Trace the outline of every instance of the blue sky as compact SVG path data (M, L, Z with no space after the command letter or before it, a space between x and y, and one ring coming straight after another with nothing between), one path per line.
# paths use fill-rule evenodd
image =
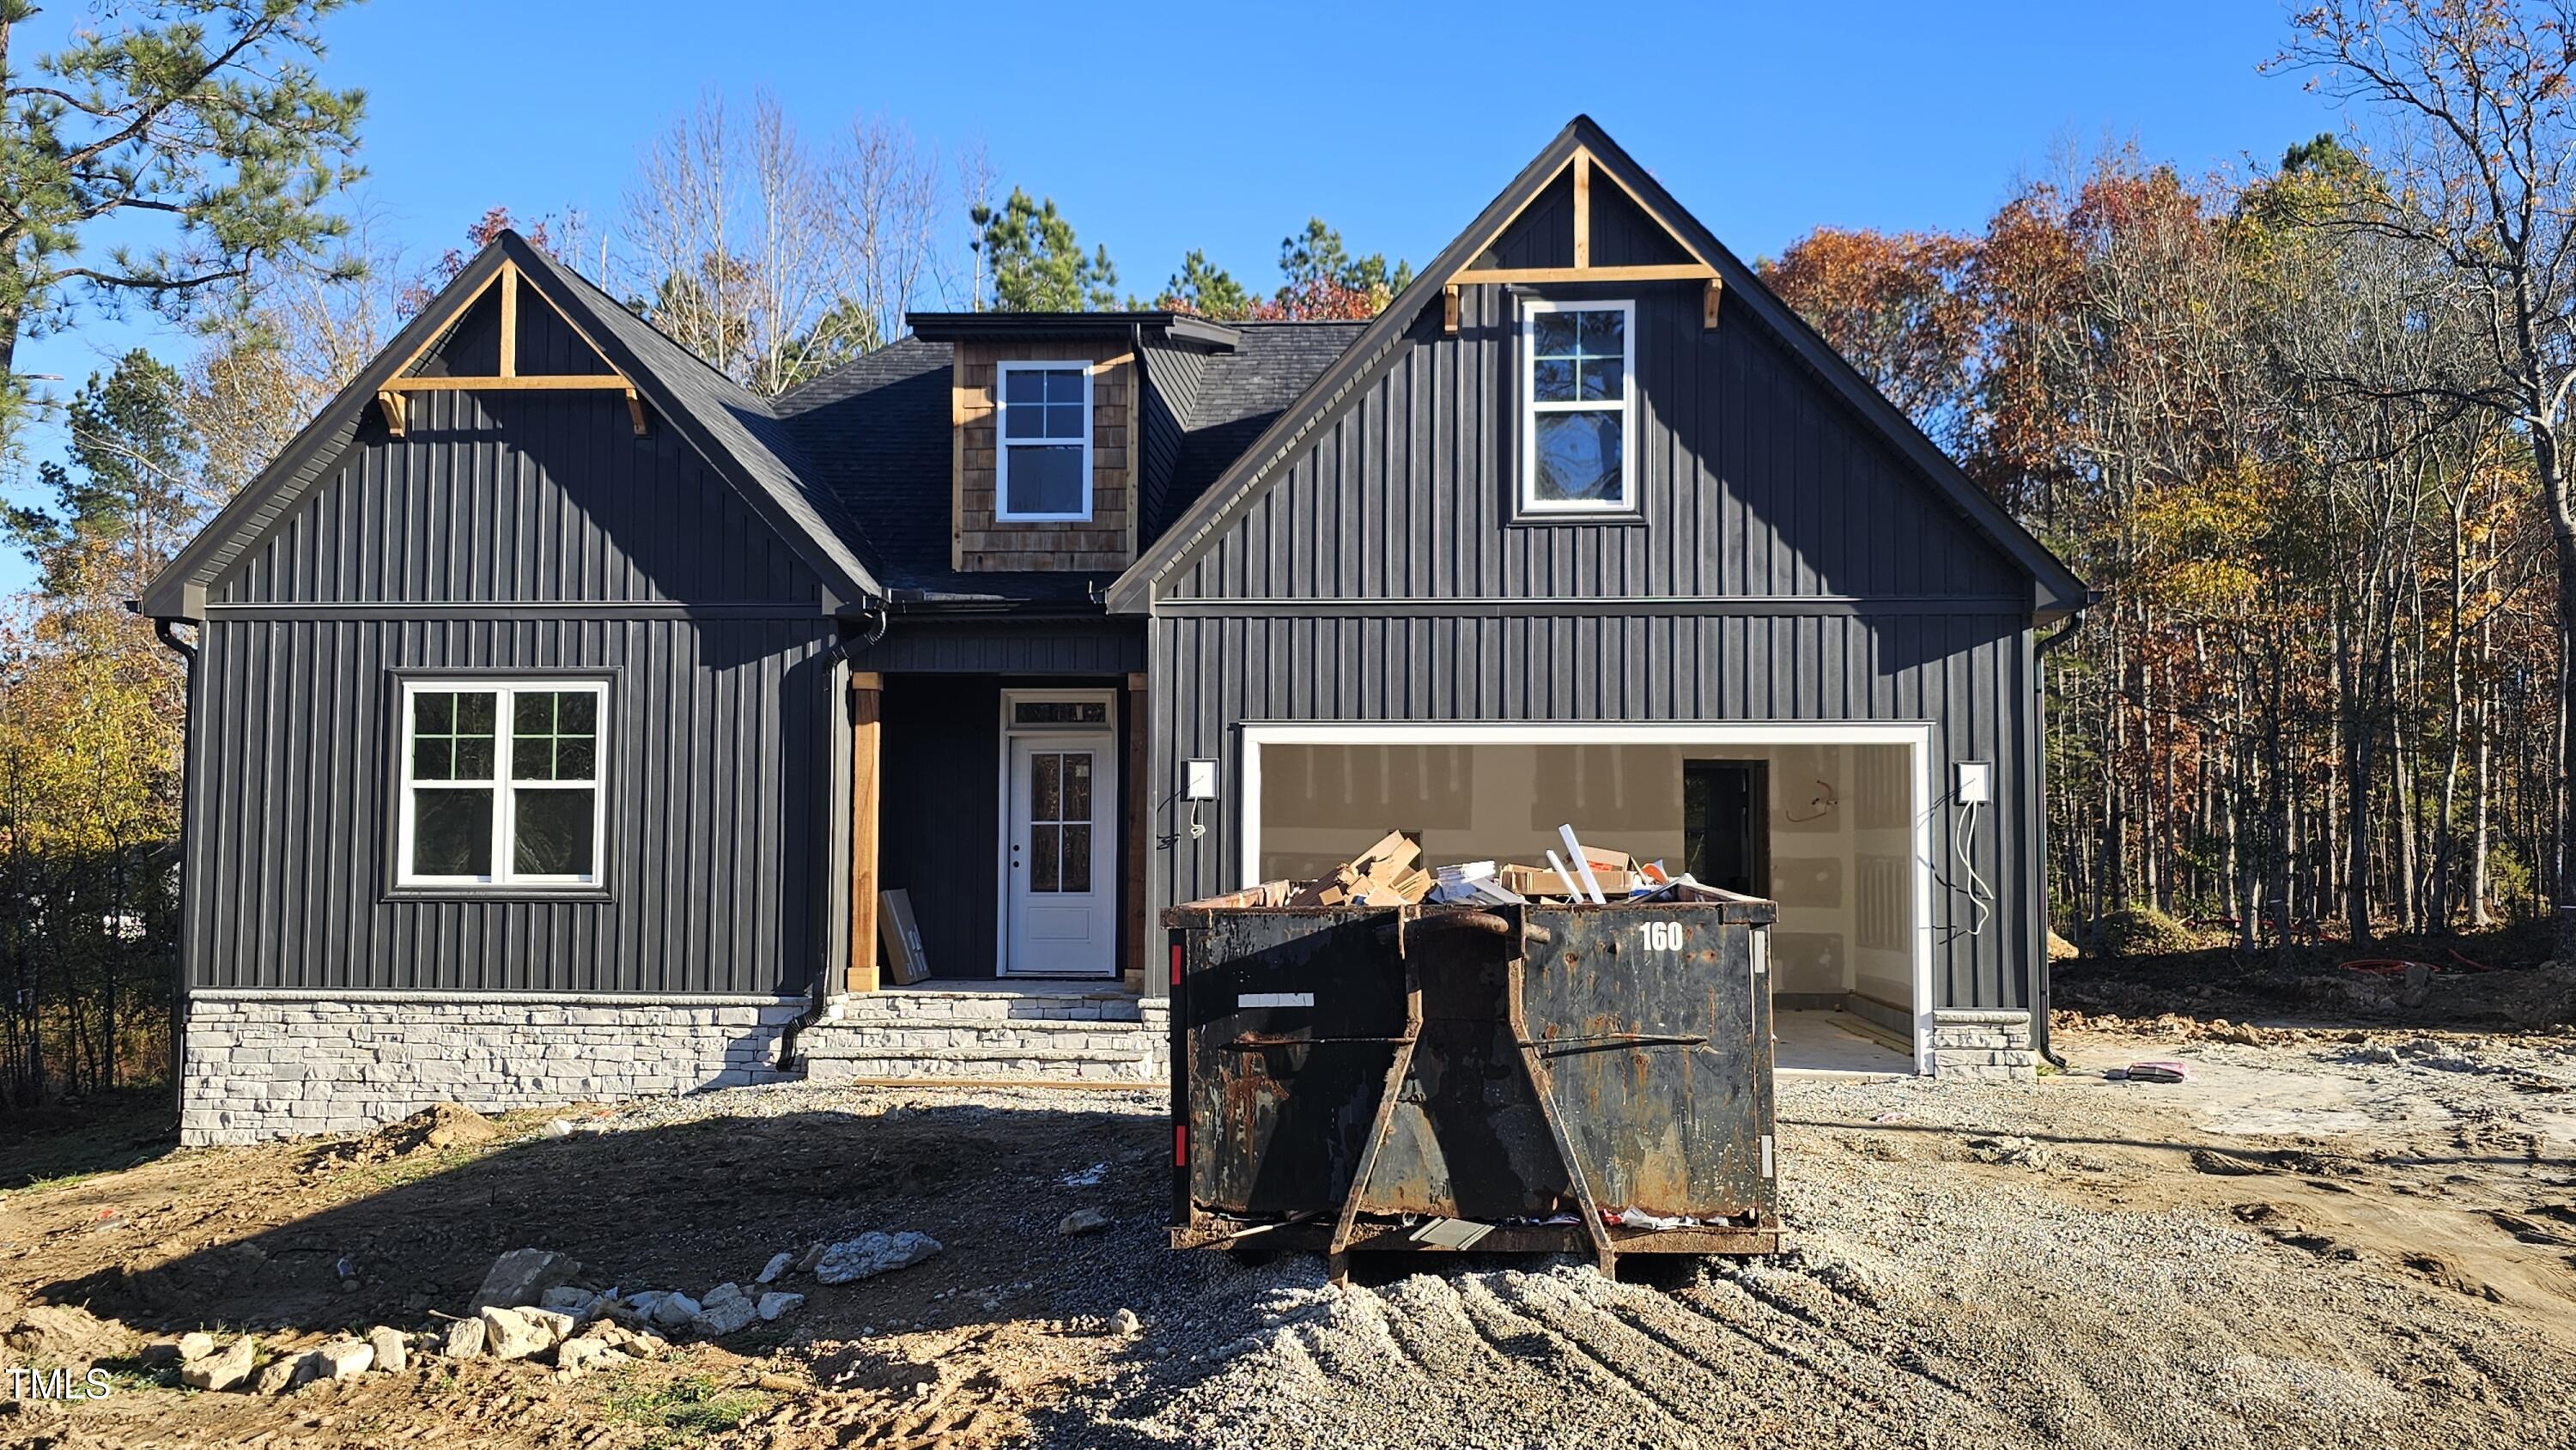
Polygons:
M981 144L1001 182L1055 197L1087 243L1106 243L1128 288L1148 296L1194 246L1253 286L1273 286L1280 237L1321 214L1357 249L1426 260L1575 112L1589 112L1741 255L1771 254L1818 223L1897 229L1977 227L2021 175L2047 172L2053 151L2127 139L2189 171L2275 161L2283 147L2342 121L2295 78L2257 74L2286 37L2286 10L2265 0L2168 0L2155 6L1969 3L1352 6L812 4L738 0L715 6L661 0L378 0L330 20L329 79L369 92L363 204L414 253L433 257L489 206L614 218L640 146L711 86L740 101L766 86L807 129L828 130L861 110L901 118L925 141L950 150ZM22 367L78 380L138 340L178 357L186 344L139 326L96 326L21 350ZM15 555L0 561L0 590L25 587L30 572ZM56 0L34 43L83 6Z

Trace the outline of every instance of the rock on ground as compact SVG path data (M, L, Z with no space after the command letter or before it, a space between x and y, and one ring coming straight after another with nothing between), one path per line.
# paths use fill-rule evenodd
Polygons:
M578 1322L573 1316L559 1311L542 1308L523 1308L518 1311L519 1315L544 1333L549 1345L558 1344L571 1335Z
M588 1318L597 1306L602 1296L590 1290L574 1285L559 1285L546 1289L536 1301L539 1307L569 1315L578 1320Z
M254 1392L261 1395L274 1395L286 1393L310 1381L319 1367L319 1361L309 1353L274 1360L262 1369L255 1383Z
M1111 1222L1109 1216L1098 1209L1084 1208L1072 1212L1064 1216L1057 1225L1057 1233L1067 1235L1077 1235L1097 1232L1107 1228Z
M648 1317L651 1323L667 1329L687 1328L700 1311L702 1305L685 1294L671 1293L662 1296L656 1301Z
M370 1330L367 1341L374 1353L374 1367L385 1372L398 1373L406 1368L408 1357L408 1343L402 1334L388 1326L379 1325Z
M467 1309L470 1314L492 1306L512 1308L538 1304L547 1290L575 1281L583 1270L579 1262L564 1254L533 1248L521 1248L506 1253L497 1258Z
M555 1349L555 1362L558 1369L569 1374L576 1374L626 1361L628 1356L601 1339L586 1337L577 1337L565 1341Z
M787 1252L781 1252L772 1257L754 1282L761 1284L773 1283L784 1273L788 1271L797 1256Z
M773 1292L761 1295L757 1303L758 1317L765 1322L772 1322L802 1306L806 1300L803 1294L788 1292Z
M702 1302L701 1310L691 1321L691 1328L702 1337L717 1338L739 1331L759 1317L756 1304L735 1284L729 1282L712 1289Z
M366 1372L374 1362L374 1350L370 1342L354 1339L339 1339L327 1343L310 1352L315 1364L312 1377L316 1379L342 1379L355 1377Z
M494 1356L506 1360L524 1359L559 1342L546 1323L529 1317L528 1311L496 1306L483 1308L479 1316L484 1329L485 1349Z
M487 1340L487 1331L480 1317L451 1322L447 1327L440 1351L447 1357L455 1359L470 1359L483 1355Z
M216 1351L215 1337L204 1331L192 1331L182 1336L177 1345L177 1353L183 1364L206 1358Z
M183 1386L200 1390L219 1391L233 1389L250 1377L256 1360L257 1340L245 1335L223 1350L201 1356L184 1364L180 1375Z
M909 1266L941 1252L943 1245L926 1234L908 1230L890 1234L875 1230L831 1245L817 1259L814 1273L818 1282L836 1286Z

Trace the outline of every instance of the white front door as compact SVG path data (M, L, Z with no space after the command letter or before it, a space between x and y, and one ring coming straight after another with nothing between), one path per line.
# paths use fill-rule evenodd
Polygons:
M1114 841L1115 766L1108 733L1011 735L1001 971L1017 975L1113 975L1116 969L1117 900Z

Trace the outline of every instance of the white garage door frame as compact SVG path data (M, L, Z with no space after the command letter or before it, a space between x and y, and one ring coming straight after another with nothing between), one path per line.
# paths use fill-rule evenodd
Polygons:
M1244 722L1239 728L1241 803L1236 813L1239 888L1259 884L1263 750L1270 745L1674 745L1698 747L1751 747L1781 745L1869 745L1906 747L1910 763L1914 866L1913 1057L1917 1073L1930 1073L1934 1012L1932 991L1933 919L1932 723L1927 721L1564 722Z

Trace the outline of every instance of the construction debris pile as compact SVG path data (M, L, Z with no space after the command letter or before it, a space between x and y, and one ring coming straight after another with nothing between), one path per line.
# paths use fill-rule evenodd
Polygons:
M1228 899L1232 904L1269 907L1400 906L1429 902L1443 904L1521 904L1531 902L1566 902L1602 904L1654 898L1681 884L1698 885L1688 874L1668 874L1662 862L1643 862L1622 852L1584 846L1570 824L1559 827L1565 854L1549 849L1543 866L1480 860L1423 868L1421 844L1399 831L1388 833L1357 856L1320 875L1302 881L1270 880Z

